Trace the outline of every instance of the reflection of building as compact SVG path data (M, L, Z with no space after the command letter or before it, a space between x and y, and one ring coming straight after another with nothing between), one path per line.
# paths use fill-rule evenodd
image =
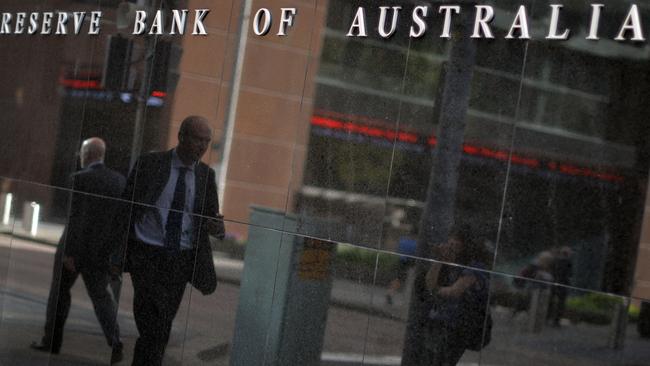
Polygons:
M644 121L648 111L640 95L648 94L648 75L645 48L603 39L595 44L575 39L565 42L477 42L477 58L473 76L457 198L456 218L473 221L490 240L496 240L499 228L500 266L508 266L508 258L519 259L555 245L571 245L578 251L575 285L586 288L605 288L616 292L629 285L637 246L636 226L642 208L639 203L646 193L639 188L647 175L649 145L640 137L649 134ZM345 37L358 6L365 6L370 30L377 22L379 9L371 2L330 1L316 92L304 184L300 192L300 210L331 217L339 212L340 225L376 227L394 210L410 212L410 221L417 221L429 178L430 153L436 145L436 91L442 88L440 75L448 56L449 43L438 38L440 23L433 22L425 38L414 40L408 38L409 22L403 22L389 42L371 34L368 38ZM543 41L546 29L540 26L548 11L544 3L533 10L531 32ZM617 30L620 17L614 16L601 24L603 34ZM339 240L373 245L378 238L341 236ZM497 10L494 32L505 32L499 18L507 10ZM563 14L571 19L584 15L572 8ZM626 14L627 6L609 9L610 14ZM617 273L603 278L591 274ZM385 242L391 233L379 233ZM404 5L404 14L410 14L409 5Z
M112 21L117 1L110 1L101 8L104 18L110 21L102 23L102 35L98 37L46 36L3 36L3 49L11 58L3 58L3 62L13 62L2 66L16 77L4 77L2 91L14 94L3 96L3 126L10 129L5 136L27 137L29 142L9 143L0 160L0 168L4 176L68 188L68 175L77 169L77 146L82 139L91 136L102 136L108 144L107 163L127 173L133 133L133 122L136 105L135 86L130 90L104 90L101 85L101 78L107 39L104 35L116 32ZM147 105L148 123L146 127L142 144L145 150L157 149L163 136L167 134L167 125L160 122L167 120L166 98L161 94L151 95ZM45 210L43 214L47 218L59 219L66 213L68 193L64 190L33 189L16 184L14 189L21 200L42 202ZM53 9L81 11L97 10L97 6L80 1L74 2L60 0L48 3L46 10ZM3 10L15 12L26 11L24 4L17 1L12 5L3 4ZM139 62L132 65L134 77L140 74L144 62Z
M204 38L188 37L183 39L183 57L179 67L180 77L172 105L171 124L176 125L187 114L202 114L215 121L220 149L226 146L225 129L228 124L233 127L232 144L228 161L222 205L226 216L236 221L247 222L250 205L259 205L284 210L293 196L290 191L299 186L306 145L308 122L313 103L312 76L318 68L317 53L321 30L315 27L312 35L312 24L321 24L325 8L314 9L310 3L300 3L300 14L288 37L269 36L262 39L250 32L245 43L239 44L239 7L231 8L229 2L214 2L207 23L210 35ZM281 1L270 1L263 5L276 12L286 3ZM213 166L221 160L220 151L215 152L208 158ZM234 225L230 230L241 236L247 235L244 228ZM169 145L173 145L175 134L169 133ZM241 79L234 87L232 81L240 74ZM190 7L201 2L188 1Z
M161 99L165 105L148 107L143 150L173 147L179 120L192 113L209 117L217 131L214 148L206 158L213 167L220 164L226 121L234 128L222 203L228 219L246 223L251 204L327 216L353 228L375 227L395 215L397 224L417 221L428 182L430 150L435 147L436 95L450 44L437 38L439 22L422 39L410 41L405 35L409 22L401 22L399 32L390 41L344 37L357 5L366 6L371 24L376 22L375 3L367 1L355 2L332 0L314 9L300 1L300 15L288 38L248 36L240 47L239 3L211 2L211 13L206 22L210 36L177 38L183 54L175 69L179 76L177 86ZM647 147L643 97L648 91L645 49L603 39L599 43L559 42L549 48L546 43L532 41L526 51L522 42L480 42L474 75L458 197L458 215L473 220L493 240L500 217L506 219L502 227L503 254L519 258L553 244L570 244L595 254L583 266L599 266L620 274L631 269L637 241L635 223L639 220L640 180L647 175ZM27 48L22 37L3 38L3 48L15 56L3 59L2 67L30 78L4 78L2 123L9 129L5 136L26 136L39 145L36 152L29 143L6 144L0 164L4 176L63 186L65 178L74 168L74 154L79 138L98 133L108 138L110 164L124 167L129 160L135 104L129 98L92 88L103 63L105 47L103 38L32 38ZM367 246L394 229L373 236L337 234L334 239ZM89 2L53 1L48 6L81 9ZM36 195L27 189L23 199L48 203L50 194ZM510 182L504 213L501 209L504 181ZM103 9L107 20L113 19L114 0ZM287 2L274 0L263 5L275 11ZM642 245L638 260L646 264L649 252ZM520 75L525 53L527 62L521 90ZM233 225L231 231L243 236L246 229ZM187 8L199 7L203 2L189 0ZM498 6L514 9L514 2L505 1ZM103 34L115 32L107 22ZM14 64L14 59L28 59L26 64ZM615 26L602 22L604 32ZM64 198L53 201L61 208ZM649 276L639 271L640 281Z
M429 153L435 145L435 101L443 64L447 60L448 44L436 37L437 29L429 30L427 37L408 44L408 22L402 22L398 34L389 41L344 37L356 6L366 6L372 23L374 5L334 0L313 9L304 3L290 38L248 36L243 49L238 42L238 9L216 3L209 19L210 37L183 39L179 84L172 99L171 123L174 127L186 114L199 113L217 121L216 129L223 135L221 120L235 124L223 204L227 218L245 223L251 204L328 216L343 212L355 213L339 218L342 225L356 226L358 234L403 210L408 220L417 220L429 177ZM637 246L635 223L639 220L639 180L647 175L647 144L643 102L648 83L638 83L639 78L647 80L644 49L603 39L595 45L572 39L549 50L544 42L532 42L527 50L523 87L519 89L520 67L524 62L524 43L479 42L466 134L457 214L470 218L495 240L494 224L503 216L502 251L517 259L550 245L571 245L585 251L583 267L597 267L596 272L628 273L606 285L612 291L627 280ZM500 210L508 160L511 164L506 212ZM358 244L373 242L376 238L366 236L346 237L342 234L334 238ZM614 32L618 24L601 22L602 32ZM235 90L232 85L239 64L243 77ZM217 150L208 158L214 166L221 160ZM621 15L626 9L607 6L611 14ZM169 128L169 146L174 145L175 127ZM597 280L585 278L583 285L598 287ZM399 141L394 156L390 146L393 140ZM517 4L499 3L505 8L515 8ZM283 4L265 3L271 10ZM612 16L617 22L624 16Z

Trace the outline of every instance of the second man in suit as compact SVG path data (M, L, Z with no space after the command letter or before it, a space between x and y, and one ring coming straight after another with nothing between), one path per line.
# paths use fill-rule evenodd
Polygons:
M113 349L111 363L119 362L122 358L122 348L116 316L116 305L114 299L108 290L109 276L109 259L112 247L103 244L105 238L111 230L112 219L119 206L119 198L125 186L125 180L122 175L106 167L103 163L106 147L102 139L94 137L83 141L80 153L80 161L82 170L72 175L73 190L69 213L68 221L56 251L53 275L47 306L45 332L41 342L31 344L32 349L58 354L62 345L64 325L70 309L71 301L71 289L80 273L109 346Z

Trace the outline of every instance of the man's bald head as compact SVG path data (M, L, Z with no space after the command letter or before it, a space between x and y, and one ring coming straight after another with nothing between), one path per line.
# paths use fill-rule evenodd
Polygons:
M189 116L182 121L179 131L178 136L179 143L177 147L177 152L179 156L184 163L189 164L196 162L203 156L207 149L211 140L212 131L206 119L199 116Z
M207 130L211 135L211 129L208 122L204 117L198 116L187 116L181 123L179 131L179 136L185 135L193 132L197 130Z
M92 137L83 141L80 152L81 165L82 169L95 162L103 162L105 154L106 149L106 145L104 141L100 138L96 137Z

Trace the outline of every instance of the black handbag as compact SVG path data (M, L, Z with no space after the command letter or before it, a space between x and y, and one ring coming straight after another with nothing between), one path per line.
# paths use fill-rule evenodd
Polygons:
M468 330L466 341L466 348L473 351L479 351L489 344L491 340L491 334L493 323L491 315L488 309L487 314L487 318L482 318L486 321L483 323L477 323L477 326L473 327Z
M476 276L477 280L477 284L466 291L461 300L461 314L460 329L467 349L475 351L479 351L490 343L493 323L489 306L489 288L486 274L477 272Z

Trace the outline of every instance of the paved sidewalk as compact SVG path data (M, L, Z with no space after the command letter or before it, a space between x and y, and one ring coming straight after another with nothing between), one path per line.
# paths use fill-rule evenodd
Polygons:
M337 279L333 284L331 299L332 303L343 307L365 311L370 311L374 314L397 319L406 319L407 313L406 301L411 296L408 290L395 296L393 305L387 304L385 299L386 289L382 287L371 286L357 282L341 279ZM24 229L20 220L16 221L11 232L8 227L4 230L12 235L19 238L54 246L58 245L64 225L44 222L39 223L37 235L33 237L28 231ZM244 265L243 261L229 258L225 253L214 252L214 261L218 276L220 281L238 285L241 280Z
M587 326L568 326L561 329L546 329L542 334L524 334L517 331L518 320L502 309L494 309L495 326L492 343L481 354L467 351L459 366L495 366L499 365L518 366L650 366L650 343L635 336L630 328L625 351L613 351L598 343L600 330ZM42 332L42 321L37 314L42 314L45 304L41 300L4 292L0 295L5 298L5 307L0 330L0 365L61 366L87 366L108 365L110 352L98 327L91 308L73 305L72 311L75 315L66 326L65 348L61 355L51 356L30 350L27 346L29 340ZM229 342L216 345L211 343L212 339L198 337L190 330L176 328L173 332L165 361L165 366L196 365L228 365ZM323 351L321 366L399 366L401 361L400 355L368 355ZM137 334L129 314L121 313L120 319L125 350L132 350ZM130 364L128 359L122 364Z
M566 324L561 328L546 328L540 333L530 333L522 330L526 322L525 313L513 316L508 308L495 307L492 311L494 326L491 343L481 354L468 351L459 366L495 365L521 366L650 366L650 340L638 338L633 324L628 326L624 350L618 351L607 348L608 327L585 324L572 325ZM3 290L2 325L0 329L0 365L106 365L110 353L97 326L91 307L72 309L78 315L66 328L66 353L52 358L28 349L25 342L32 335L41 333L44 300L10 292ZM367 313L373 318L378 317L396 319L396 339L400 339L406 314L408 295L401 294L395 298L393 306L385 303L385 289L342 279L336 279L333 284L331 299L332 304ZM178 329L172 339L186 339L192 342L171 341L166 365L228 365L229 343L213 345L214 338L192 333L192 329ZM322 354L322 365L400 365L400 355L368 355L349 353L336 353L327 351ZM215 253L215 264L221 281L238 286L243 270L243 261L224 257L221 253ZM51 245L56 245L61 228L51 224L43 233L49 233L49 237L30 238L29 233L16 231L15 236L46 244L51 252ZM132 315L128 311L121 313L125 346L131 350L137 334L133 324ZM236 296L234 302L232 309L236 308Z

